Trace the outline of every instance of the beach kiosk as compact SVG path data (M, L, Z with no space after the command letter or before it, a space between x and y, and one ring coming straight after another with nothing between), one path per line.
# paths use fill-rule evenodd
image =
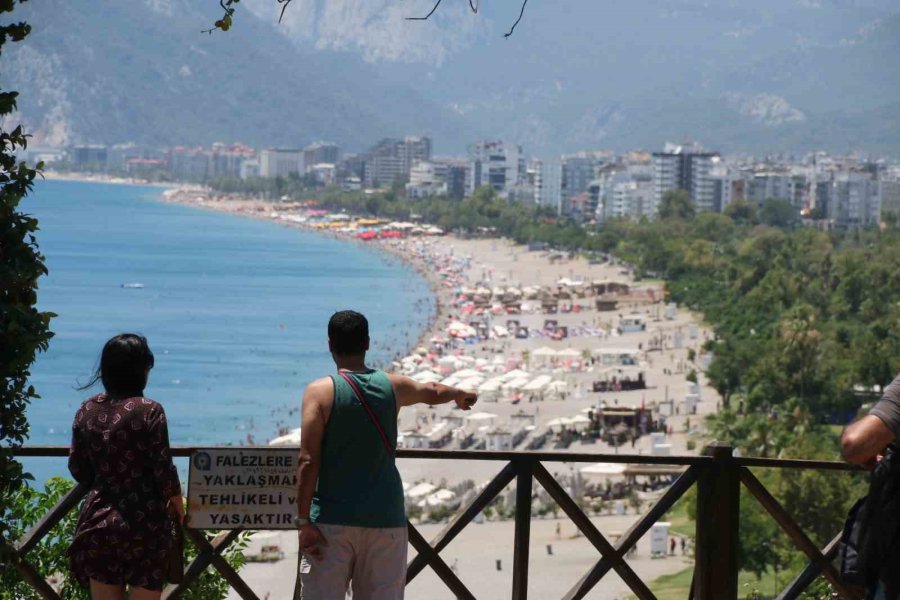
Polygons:
M486 449L490 451L509 451L513 449L513 436L510 432L500 428L496 428L486 432Z
M669 529L672 523L666 522L657 522L652 525L650 530L651 538L651 556L664 556L668 553Z
M639 314L630 314L620 318L617 330L620 334L632 333L646 331L646 321L644 316Z

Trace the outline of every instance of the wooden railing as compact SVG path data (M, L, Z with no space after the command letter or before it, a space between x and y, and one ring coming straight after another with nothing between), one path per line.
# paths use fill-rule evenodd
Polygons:
M659 456L583 453L512 452L421 450L398 450L398 458L493 461L503 465L497 474L468 505L462 507L435 538L428 542L416 528L409 523L409 541L418 554L408 563L407 584L429 566L458 599L476 598L441 557L441 551L515 479L516 491L512 600L525 600L528 595L529 549L533 484L536 480L598 552L597 562L562 596L566 600L583 599L610 570L614 571L640 600L656 599L654 594L626 561L626 555L657 520L663 517L694 483L698 486L694 573L689 597L699 600L724 600L738 598L738 549L740 486L744 485L809 560L807 567L776 597L780 600L796 599L818 576L824 576L843 599L858 600L858 596L841 582L833 563L837 550L841 523L833 523L836 537L821 551L748 468L814 469L849 472L855 468L839 462L734 457L731 446L713 443L700 456ZM649 465L674 465L686 467L661 498L626 531L614 545L607 539L543 465L547 462L598 462ZM184 582L164 589L163 599L177 599L210 565L223 576L243 600L259 599L221 554L239 536L240 530L222 531L210 541L200 532L186 527L185 533L197 546L200 554L185 568ZM68 512L76 507L88 490L78 484L14 546L19 575L47 600L59 600L59 596L28 561L28 554ZM64 457L69 451L64 447L28 447L15 451L19 457ZM192 448L173 448L174 456L189 456Z

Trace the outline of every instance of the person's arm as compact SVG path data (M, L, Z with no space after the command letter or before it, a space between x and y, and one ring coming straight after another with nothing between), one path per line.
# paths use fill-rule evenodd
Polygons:
M884 453L886 447L896 438L895 434L880 417L869 414L848 425L844 430L841 437L841 451L844 458L848 462L862 466L868 469L874 468L878 456Z
M477 402L477 394L473 391L461 389L436 383L420 383L408 377L391 374L387 374L394 390L398 408L418 404L436 405L451 402L455 402L460 409L469 410Z
M302 403L301 444L298 460L297 479L298 490L297 499L298 518L309 519L311 506L317 483L321 462L321 449L325 428L329 418L334 396L334 386L330 378L322 378L310 384L305 390ZM321 547L328 544L315 524L307 523L299 528L300 553L321 559Z
M153 476L163 496L168 501L168 508L180 525L184 520L184 504L178 472L171 457L166 417L163 407L157 404L147 413L147 421L150 444L148 456L152 469Z
M885 450L900 434L900 375L884 389L883 396L870 411L868 415L852 423L845 428L841 438L841 446L842 454L847 461L868 468L874 468L878 458Z
M77 412L73 423L72 432L72 438L68 461L68 467L74 479L78 482L87 485L91 484L94 477L94 473L83 437L81 431L84 419L84 409L82 408Z

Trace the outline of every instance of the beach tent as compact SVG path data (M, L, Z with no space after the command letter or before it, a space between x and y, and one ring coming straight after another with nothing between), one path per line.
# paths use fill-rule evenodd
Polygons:
M473 377L477 377L481 375L479 371L471 368L465 368L454 373L453 376L459 380L467 379Z
M556 428L560 429L560 430L569 425L569 419L565 417L561 417L550 420L546 423L547 427L552 430Z
M523 386L522 391L529 392L534 392L542 390L546 385L550 383L552 378L548 375L541 375L536 378Z
M488 421L497 418L497 414L486 412L475 412L466 416L466 419L470 421Z
M564 381L559 380L555 380L547 384L546 390L553 393L560 393L566 391L568 388L568 384Z
M521 390L529 383L530 379L527 375L510 380L503 384L503 389L510 390Z
M575 349L571 348L567 348L558 352L557 351L557 356L561 358L582 358L582 353Z
M533 357L544 358L548 358L557 356L557 351L549 347L545 346L537 349L531 352L530 355Z
M519 369L515 369L508 372L502 376L503 380L506 382L519 378L523 377L528 378L530 373Z
M429 495L439 488L429 482L422 482L415 485L406 492L406 495L410 498L417 498Z
M426 383L439 382L442 380L441 376L437 374L430 370L423 370L413 375L412 378L413 379L420 383Z
M456 494L449 490L442 488L428 495L424 500L419 503L419 506L423 507L428 506L440 506L455 499L456 498Z
M577 430L582 430L586 428L590 425L591 421L588 417L582 414L578 414L568 420L570 426L574 427Z
M587 476L594 476L605 477L622 475L626 469L626 465L618 463L596 463L579 469L581 474Z

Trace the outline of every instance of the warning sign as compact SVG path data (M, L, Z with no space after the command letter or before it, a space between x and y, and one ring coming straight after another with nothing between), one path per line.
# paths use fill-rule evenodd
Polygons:
M206 448L193 451L190 461L188 499L189 527L196 529L294 529L293 520L297 515L296 508L297 482L296 478L297 460L297 449L250 449Z

